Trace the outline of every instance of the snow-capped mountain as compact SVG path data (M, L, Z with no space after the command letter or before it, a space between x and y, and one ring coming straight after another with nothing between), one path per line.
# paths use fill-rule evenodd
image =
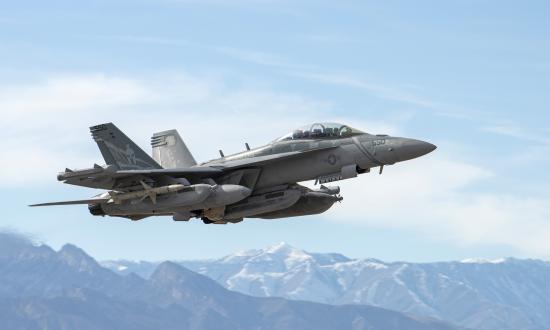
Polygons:
M212 278L230 290L261 297L281 297L297 300L306 300L331 304L357 304L378 306L412 314L437 318L469 328L482 329L550 329L550 263L536 260L501 259L497 260L480 260L472 259L454 262L422 263L392 262L388 263L374 259L351 259L339 254L327 254L309 253L283 243L258 250L242 251L216 260L196 261L179 261L181 265ZM106 267L122 273L134 273L147 278L155 267L156 263L119 261L103 262Z
M0 232L0 329L18 330L43 329L53 330L82 329L148 330L157 329L169 330L184 329L194 330L293 329L315 329L398 330L402 329L421 330L452 330L458 327L434 319L414 317L372 306L334 306L310 302L285 300L281 298L253 297L225 289L213 280L170 262L164 262L158 265L147 280L135 275L122 276L102 267L81 249L73 245L66 245L58 252L45 245L37 245L20 236Z

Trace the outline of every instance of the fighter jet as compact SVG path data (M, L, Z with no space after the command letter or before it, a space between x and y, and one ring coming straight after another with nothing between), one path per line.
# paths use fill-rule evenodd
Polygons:
M377 168L382 175L384 166L413 159L427 154L436 149L435 145L420 140L384 135L372 135L346 125L335 123L316 123L299 128L263 146L253 149L246 144L246 150L226 157L220 149L220 158L198 164L176 130L170 130L156 133L151 137L152 157L147 154L112 123L108 123L90 127L91 135L97 144L106 164L102 166L95 164L92 168L79 170L67 168L56 176L58 180L68 184L108 190L89 199L37 204L31 206L87 204L91 215L121 217L133 220L139 220L152 216L170 216L176 221L187 221L193 218L200 218L206 224L240 223L244 218L274 219L319 214L328 210L334 203L342 200L339 186L324 186L331 182L353 178ZM313 180L318 189L310 189L298 183Z

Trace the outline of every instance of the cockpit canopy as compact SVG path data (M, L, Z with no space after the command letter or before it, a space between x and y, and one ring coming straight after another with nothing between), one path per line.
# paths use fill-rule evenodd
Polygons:
M292 132L285 135L275 140L275 142L291 140L310 139L331 139L346 138L357 135L364 134L366 133L349 126L337 123L329 122L323 123L316 123L300 127Z

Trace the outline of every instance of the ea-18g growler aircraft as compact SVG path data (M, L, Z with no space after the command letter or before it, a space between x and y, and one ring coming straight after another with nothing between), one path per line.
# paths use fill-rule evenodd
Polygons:
M262 147L252 149L246 144L246 151L226 156L220 151L221 158L198 164L176 130L172 130L156 133L151 137L152 157L147 154L113 124L109 123L91 127L90 131L106 163L104 167L94 163L93 168L78 170L67 169L56 177L67 184L109 190L89 199L38 204L32 206L87 204L92 215L121 217L136 220L152 216L172 216L175 221L187 221L193 218L200 218L205 223L223 224L240 222L245 218L273 219L318 214L326 211L336 202L341 200L339 186L326 187L326 183L356 177L361 174L370 172L371 168L378 167L381 175L384 166L420 157L436 149L434 145L420 140L382 135L372 135L339 123L316 123L299 128ZM318 189L311 189L297 183L314 179Z

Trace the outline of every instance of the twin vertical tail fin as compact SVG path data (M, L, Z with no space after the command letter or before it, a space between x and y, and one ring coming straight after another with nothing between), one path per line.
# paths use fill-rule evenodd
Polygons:
M184 142L176 130L169 130L167 131L159 132L154 134L151 139L152 152L154 160L164 168L185 168L193 166L197 164L194 158Z
M112 123L97 125L89 128L93 138L96 142L107 165L116 165L119 169L124 170L155 169L161 169L162 167L131 140Z
M187 168L198 164L176 130L170 130L156 133L152 136L151 140L153 159L147 154L112 123L107 123L90 127L90 130L93 138L96 142L107 165L116 165L119 169L124 170L154 169L169 168Z

